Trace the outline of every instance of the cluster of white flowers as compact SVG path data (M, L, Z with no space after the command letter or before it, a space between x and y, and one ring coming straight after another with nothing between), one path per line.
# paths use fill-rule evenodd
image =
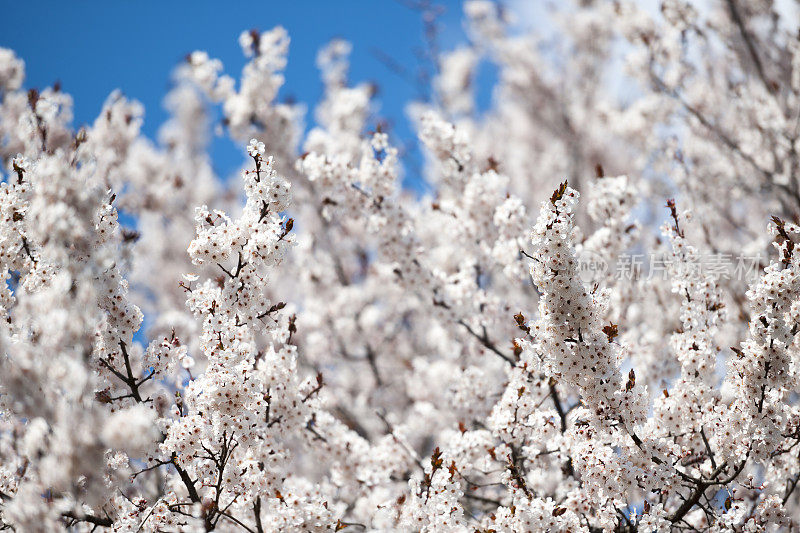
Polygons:
M469 43L432 57L431 100L407 106L421 146L427 192L415 194L402 189L403 170L414 168L389 125L378 117L374 85L348 81L350 43L336 39L317 55L325 90L306 134L303 104L277 102L290 41L284 28L243 32L238 41L248 61L237 82L206 52L194 52L178 67L166 103L170 116L155 141L142 136L143 107L115 91L91 126L72 129L72 99L58 87L24 90L24 63L10 49L0 51L0 531L444 531L721 532L794 531L800 528L800 130L800 44L797 21L777 2L663 0L653 12L636 2L564 2L549 13L550 36L519 29L509 11L487 0L465 3ZM208 147L214 112L223 116L217 129L242 147L241 180L224 180L214 173ZM760 258L750 277L713 274L702 262L706 256ZM491 107L480 112L474 94L476 68L492 62L498 74ZM622 272L624 254L664 258L664 276L640 276L646 264ZM420 4L432 40L437 9Z

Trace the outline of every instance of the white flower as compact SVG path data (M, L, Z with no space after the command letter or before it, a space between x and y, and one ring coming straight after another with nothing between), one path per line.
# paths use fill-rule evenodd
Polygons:
M243 31L240 35L238 41L241 48L246 57L252 57L254 54L254 43L253 32L249 31Z
M252 138L247 148L248 154L252 157L262 157L265 153L265 144L256 140Z
M30 161L21 154L17 154L13 159L12 157L10 168L15 172L27 172L31 167Z
M120 410L112 414L105 423L102 432L102 437L107 446L116 450L122 450L132 456L140 455L147 452L150 447L155 443L158 437L158 431L155 425L155 412L145 404L138 404L131 407Z

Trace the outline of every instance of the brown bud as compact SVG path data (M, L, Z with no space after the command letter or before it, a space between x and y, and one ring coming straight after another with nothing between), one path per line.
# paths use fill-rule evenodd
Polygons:
M551 203L555 205L556 202L562 198L565 192L569 182L565 181L561 183L557 189L556 189L551 197Z
M618 329L618 325L612 323L603 327L602 330L607 336L608 342L612 342L619 334Z
M111 403L112 399L108 389L104 389L95 393L95 399L99 402L105 404Z

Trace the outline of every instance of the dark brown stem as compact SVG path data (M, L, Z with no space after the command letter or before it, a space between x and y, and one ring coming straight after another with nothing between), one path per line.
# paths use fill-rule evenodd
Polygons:
M503 359L508 363L515 366L516 362L511 357L501 352L488 338L488 336L484 330L483 336L475 332L464 320L460 320L457 322L461 325L475 338L485 347Z
M263 533L263 528L260 515L261 511L261 500L259 495L255 501L253 508L255 520L256 529L257 533Z
M549 391L550 395L560 419L560 425L561 433L565 432L567 428L566 412L565 412L560 400L556 387L556 383L551 383L549 387Z
M109 518L106 517L104 518L86 514L79 516L75 513L71 511L62 513L62 517L73 520L77 522L86 522L92 524L96 526L105 527L110 527L113 525L113 521Z
M735 0L726 0L732 19L737 27L755 67L759 77L770 94L775 92L775 86L769 82L766 77L764 69L752 39L747 30L744 22L739 11Z

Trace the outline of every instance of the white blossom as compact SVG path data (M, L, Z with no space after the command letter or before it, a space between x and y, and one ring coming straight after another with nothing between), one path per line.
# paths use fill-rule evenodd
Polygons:
M74 129L71 97L57 86L27 90L23 60L0 48L0 527L17 531L617 531L796 531L800 525L800 404L800 252L800 46L796 23L779 2L664 0L655 11L633 1L555 3L533 26L513 17L513 8L482 0L464 4L468 41L450 50L428 49L435 73L421 73L428 99L406 106L421 149L420 169L379 113L373 84L349 80L351 44L337 38L317 54L324 90L307 130L304 104L280 101L290 43L286 29L242 32L238 40L247 61L237 81L207 52L193 52L177 67L165 102L169 116L154 141L143 136L144 107L115 90L91 125ZM243 148L238 181L216 176L209 145L213 128ZM476 68L488 62L498 75L488 108L479 110L475 93ZM413 193L402 186L409 172L425 178L425 192ZM424 3L417 6L432 36L438 11Z

